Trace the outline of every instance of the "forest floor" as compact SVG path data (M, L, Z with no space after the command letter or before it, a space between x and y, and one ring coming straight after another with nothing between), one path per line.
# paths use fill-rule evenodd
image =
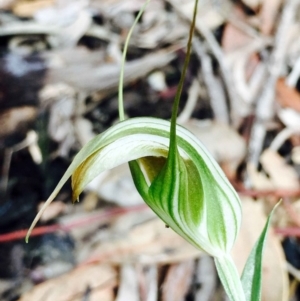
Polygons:
M144 0L0 0L0 287L0 300L7 301L223 301L228 300L219 282L212 258L191 246L160 221L144 203L136 191L126 164L105 172L86 188L78 203L72 205L70 182L65 186L44 214L26 244L25 239L26 232L35 216L56 185L77 152L91 139L118 121L118 85L123 45L129 30ZM178 122L194 133L210 151L240 195L244 216L240 234L232 253L240 272L264 224L268 213L279 200L284 200L274 216L264 255L262 300L271 301L300 300L299 288L300 272L300 119L300 2L296 0L201 0L199 6L191 61L188 69L181 101ZM124 100L127 117L148 116L169 119L184 59L194 0L152 0L133 32L125 66Z

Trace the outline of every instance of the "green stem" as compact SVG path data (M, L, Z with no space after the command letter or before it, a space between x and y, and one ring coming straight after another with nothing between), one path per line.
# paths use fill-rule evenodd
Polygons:
M230 300L231 301L246 301L245 295L242 286L238 272L234 263L230 255L225 255L224 253L224 256L217 257L215 258L215 262L217 270L219 277L228 296Z
M125 120L124 105L123 95L124 77L124 70L127 52L130 39L133 31L135 27L143 13L147 5L149 4L150 0L147 0L142 7L137 15L133 24L130 29L125 41L122 57L121 67L119 83L118 94L118 105L119 117L120 121L121 121Z
M191 24L189 33L189 37L187 45L187 51L185 59L184 64L179 83L177 89L173 105L172 112L171 122L170 135L170 150L177 146L176 139L176 123L179 105L182 91L188 65L190 60L192 44L192 40L196 22L197 10L198 4L198 0L196 0L195 3L193 14L192 24Z

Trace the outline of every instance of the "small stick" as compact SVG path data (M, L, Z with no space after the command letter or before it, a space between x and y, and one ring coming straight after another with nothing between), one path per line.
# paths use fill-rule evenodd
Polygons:
M235 124L239 123L238 122L238 118L239 114L235 110L239 108L239 102L240 102L238 94L235 88L234 82L228 65L225 58L223 51L220 46L212 32L209 30L203 22L197 22L195 28L206 40L213 54L217 61L218 61L223 78L229 97L231 103L232 111L231 117ZM175 1L171 1L167 1L176 9L177 13L187 20L191 21L192 17L191 15L184 14L181 10L179 5L176 4Z
M286 52L288 30L293 23L299 2L298 0L287 0L283 10L279 26L275 38L275 45L269 61L269 76L261 94L257 101L256 114L256 118L251 133L249 148L248 162L256 166L258 165L260 155L263 147L263 143L266 133L266 123L274 117L274 109L275 87L283 65Z
M291 87L295 87L300 76L300 58L298 58L295 63L292 70L288 76L287 75L286 81L285 81L287 85Z
M286 262L286 269L288 272L290 274L296 279L299 281L300 281L300 271L297 269L287 261Z
M180 114L177 119L177 123L179 124L183 124L187 122L190 118L194 110L197 103L199 92L199 83L198 78L195 78L192 83L188 91L188 97L187 101L183 110Z
M195 51L201 62L201 66L203 78L207 88L208 93L214 113L216 120L222 123L227 124L229 123L229 118L228 111L225 94L220 83L216 77L213 72L212 61L211 57L206 52L203 45L198 39L194 39L193 45Z

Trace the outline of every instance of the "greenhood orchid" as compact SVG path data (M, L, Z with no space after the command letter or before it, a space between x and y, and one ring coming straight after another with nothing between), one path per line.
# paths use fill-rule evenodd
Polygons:
M230 251L235 241L241 221L241 207L239 199L236 193L218 165L206 149L196 137L183 127L177 126L178 151L169 156L170 134L170 122L153 118L133 118L119 123L112 127L89 142L77 155L45 205L50 203L68 179L72 176L73 200L77 199L88 183L105 170L113 168L125 162L129 162L135 184L139 192L145 201L161 219L178 233L195 246L214 256L218 256Z
M122 92L123 71L120 76L119 103L120 122L116 124L86 144L76 156L57 186L36 217L27 234L27 240L33 228L47 207L54 199L62 187L71 176L74 202L89 183L102 172L128 162L136 188L146 203L167 225L197 248L203 250L215 258L216 265L221 281L231 301L249 301L260 300L261 272L261 256L269 224L269 220L258 242L251 253L241 280L231 257L230 253L238 234L242 217L241 203L237 194L215 160L202 144L191 132L176 124L176 120L181 92L190 56L192 36L195 24L198 0L196 0L193 18L188 43L187 54L173 107L171 122L155 118L143 117L124 120ZM125 43L123 58L123 67L125 60L125 55L131 33L146 5L148 0L139 13Z

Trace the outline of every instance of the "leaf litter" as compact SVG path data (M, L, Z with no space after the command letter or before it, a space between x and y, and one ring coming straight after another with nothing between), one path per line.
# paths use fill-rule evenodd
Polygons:
M7 0L0 1L1 79L0 110L1 186L0 218L1 222L0 289L0 300L62 300L143 300L147 301L164 300L226 300L220 292L215 269L205 254L196 250L170 230L145 207L135 190L125 165L106 173L87 186L80 205L70 205L71 194L69 186L64 189L34 233L29 245L23 244L24 230L28 227L40 204L48 195L77 151L90 139L117 121L117 91L123 42L137 12L144 3L140 0ZM299 226L299 130L299 21L299 4L297 0L280 1L261 0L221 1L200 0L192 63L186 79L179 121L203 141L242 196L244 219L242 230L233 254L237 265L241 267L263 227L266 215L281 196L285 203L275 216L273 226L278 234L270 233L264 257L263 280L263 301L300 300L292 280L288 281L288 271L295 279L300 266L292 266L291 255L300 246L296 238L287 250L285 240L296 236L294 229ZM128 116L153 116L169 119L174 93L183 62L184 48L192 13L193 1L167 0L152 0L133 34L125 69L125 110ZM42 248L53 241L59 242L55 248ZM50 265L49 258L54 258ZM70 257L61 256L68 253Z

